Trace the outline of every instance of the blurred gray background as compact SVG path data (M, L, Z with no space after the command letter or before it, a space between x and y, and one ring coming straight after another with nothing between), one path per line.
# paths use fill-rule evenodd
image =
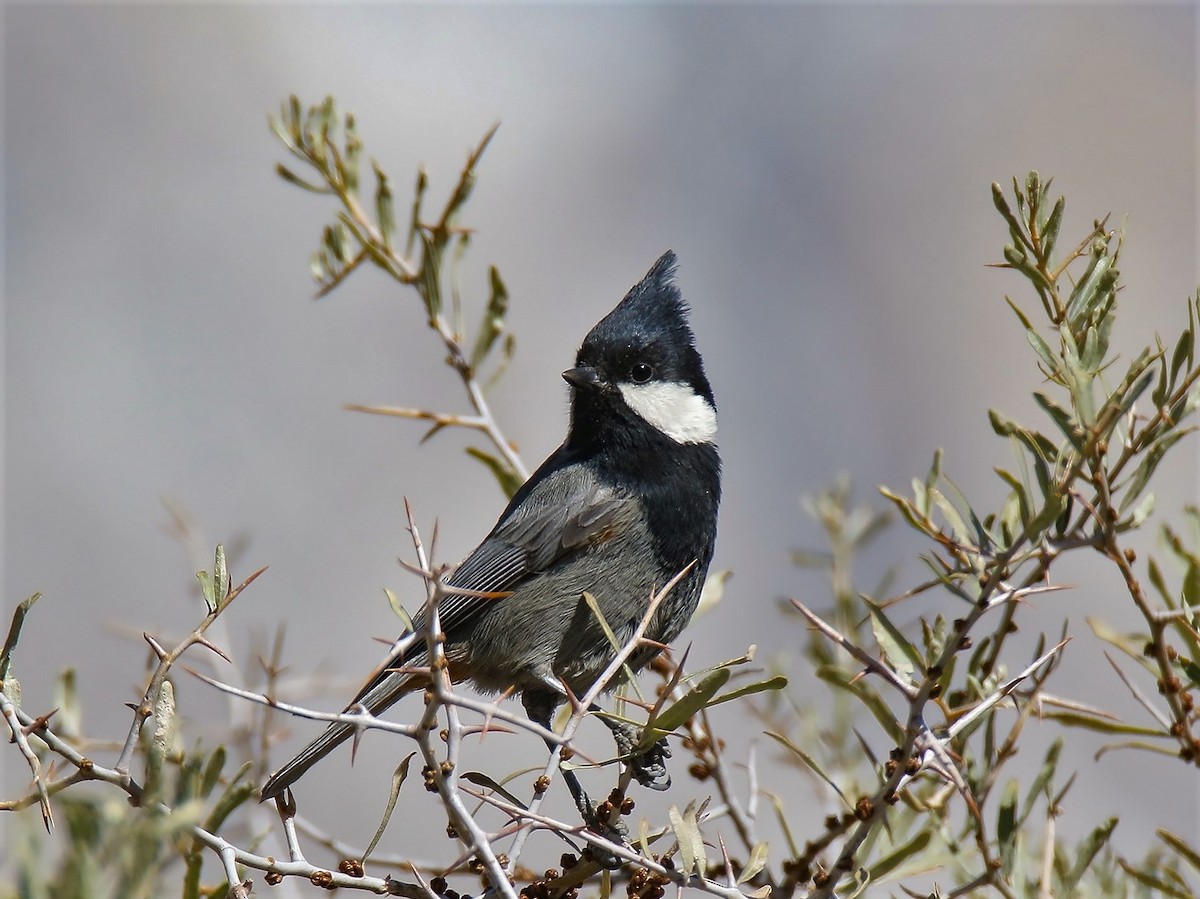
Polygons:
M50 708L57 671L77 668L90 732L119 740L145 676L141 631L178 638L200 617L192 574L218 540L238 544L234 581L263 564L271 568L231 610L223 638L244 664L284 620L291 673L329 672L329 689L310 702L331 710L345 699L397 628L381 588L416 601L416 585L394 562L408 551L401 499L410 498L425 529L438 519L442 558L458 559L487 531L504 502L488 475L460 451L470 441L449 432L420 447L418 425L343 411L343 402L468 408L411 294L369 271L317 304L306 263L332 207L279 181L271 167L284 157L265 120L292 91L310 104L329 94L357 114L367 149L391 175L402 210L418 163L429 165L432 201L441 202L470 149L496 119L503 123L484 160L466 223L478 229L463 275L469 302L484 297L486 264L498 264L510 288L518 356L493 395L496 412L532 467L560 441L565 425L565 369L581 337L667 247L673 248L720 408L726 487L717 564L736 571L723 604L688 631L694 668L759 645L765 659L795 652L807 634L776 609L781 596L827 605L823 579L791 567L792 548L820 544L797 499L849 472L861 499L880 506L876 484L904 489L941 445L951 477L984 507L1001 495L991 468L1012 458L987 425L987 407L1032 419L1033 357L1002 295L1036 306L1015 275L983 267L999 258L1007 234L991 205L989 184L1037 168L1068 195L1065 244L1109 210L1128 223L1119 343L1128 351L1180 329L1196 278L1196 11L1189 5L478 6L8 6L5 10L5 555L3 615L34 590L46 594L29 619L17 665L29 709ZM1083 769L1059 826L1077 835L1102 815L1121 814L1116 844L1137 853L1159 823L1196 837L1195 773L1126 751L1091 760L1102 739L1070 733L1067 764ZM1074 635L1056 690L1140 719L1084 621L1095 614L1134 628L1115 573L1082 564L1063 572L1079 589L1042 598L1026 615L1025 640L1068 615ZM359 846L369 840L398 748L374 736L351 774L342 755L311 776L309 817ZM860 562L860 587L870 589L891 565L914 577L920 543L897 526ZM179 683L190 731L218 740L230 705L200 683ZM1189 457L1164 472L1158 493L1165 514L1197 496ZM167 497L191 510L202 559L168 534ZM24 791L29 774L11 747L0 755L4 797ZM811 836L828 810L796 793L797 832ZM936 608L958 614L947 596L927 596L898 614L904 623ZM825 694L797 664L792 689L800 702ZM770 748L759 746L766 784L787 792ZM1057 730L1032 726L1029 763ZM299 722L276 762L318 728ZM412 832L394 824L384 847L405 850Z

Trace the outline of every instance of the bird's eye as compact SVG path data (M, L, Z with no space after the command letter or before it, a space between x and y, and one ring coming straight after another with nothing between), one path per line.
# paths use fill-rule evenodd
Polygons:
M640 362L633 365L630 371L631 380L635 383L639 384L643 384L649 381L652 377L654 373L653 369L650 365L643 362Z

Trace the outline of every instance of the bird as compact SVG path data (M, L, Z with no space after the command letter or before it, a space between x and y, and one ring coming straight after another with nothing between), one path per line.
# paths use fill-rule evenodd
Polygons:
M516 491L489 534L446 579L447 591L437 607L451 679L470 682L483 693L519 693L528 717L549 730L555 710L570 696L583 696L616 655L604 623L623 646L648 612L651 598L682 571L683 575L662 600L626 666L636 673L682 632L696 609L714 552L721 490L721 462L716 443L716 405L676 279L677 257L669 249L584 338L572 366L561 374L569 386L569 424L565 440ZM427 687L428 647L424 639L400 640L346 708L379 714L403 695ZM295 757L271 775L260 792L263 801L280 796L313 765L356 732L353 723L335 722ZM642 785L664 789L666 738L640 758L625 759ZM566 771L569 787L586 820L591 806L572 772ZM603 718L627 752L637 741L620 722ZM411 637L428 630L427 606L414 615ZM603 624L583 596L594 596Z

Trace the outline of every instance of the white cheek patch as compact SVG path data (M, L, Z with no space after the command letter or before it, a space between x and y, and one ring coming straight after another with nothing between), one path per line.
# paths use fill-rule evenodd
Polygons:
M717 433L716 413L713 406L686 383L678 382L654 382L643 384L622 383L618 386L625 403L649 424L679 444L712 443Z

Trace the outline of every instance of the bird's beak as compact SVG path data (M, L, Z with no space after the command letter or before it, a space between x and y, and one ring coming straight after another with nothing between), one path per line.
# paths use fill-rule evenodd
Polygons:
M598 389L602 383L598 372L590 366L579 366L563 371L562 376L574 388L593 390Z

